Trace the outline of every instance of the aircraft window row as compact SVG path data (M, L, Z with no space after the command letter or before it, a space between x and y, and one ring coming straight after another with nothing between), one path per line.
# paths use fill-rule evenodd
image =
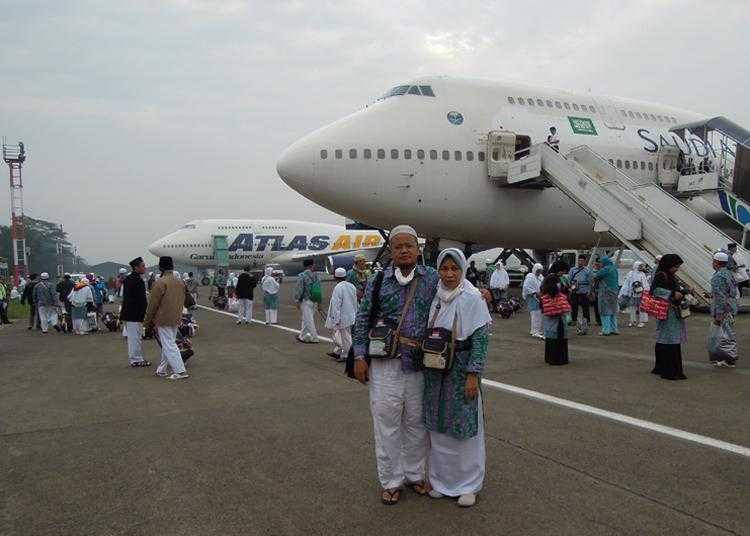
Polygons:
M633 112L633 111L620 109L620 112L622 116L634 119L649 120L661 122L677 123L677 119L672 116L661 115L650 113Z
M435 97L432 87L428 85L415 85L411 86L407 85L402 85L392 88L378 100L383 100L390 97L405 95L413 95L431 97Z
M218 229L223 230L252 230L252 226L219 226Z
M598 112L593 105L589 105L556 101L548 99L543 100L538 98L536 99L521 97L515 98L509 95L506 100L511 104L527 105L531 107L535 106L552 108L586 112L594 114Z
M475 161L475 155L478 161L485 161L485 153L480 151L475 154L472 150L463 152L458 150L453 152L452 157L454 161L461 161L465 159L467 161ZM397 149L390 149L390 160L398 160L402 155L404 160L412 160L414 153L412 149L404 149L402 153ZM434 149L429 151L429 160L438 160L438 157L445 161L451 160L451 151L447 150L442 150L440 154ZM415 157L419 160L425 160L428 155L424 149L418 149ZM357 159L359 154L358 149L352 148L348 150L349 159ZM361 156L366 160L372 159L372 149L364 149ZM376 153L377 159L386 159L386 149L377 149ZM343 159L344 152L340 148L333 151L335 159ZM328 150L322 149L319 156L323 160L328 159Z
M616 162L611 158L607 161L609 161L610 165L616 166L619 169L647 170L652 171L655 169L654 163L651 161L648 162L632 160L634 161L627 160L617 159ZM668 169L665 164L664 169Z
M191 247L195 248L200 247L210 247L209 245L205 244L166 244L162 247L169 248L180 248Z

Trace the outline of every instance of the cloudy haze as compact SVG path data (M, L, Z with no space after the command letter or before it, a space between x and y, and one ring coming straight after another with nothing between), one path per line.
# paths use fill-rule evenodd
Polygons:
M213 217L305 219L340 223L343 219L309 202L283 184L275 172L275 160L286 146L310 131L355 110L398 83L418 75L445 74L502 79L656 101L704 113L725 115L746 127L750 126L750 105L745 93L750 77L745 57L750 11L746 2L602 2L457 2L453 1L343 2L260 2L192 0L157 1L4 1L0 23L0 134L25 141L30 155L25 170L25 212L32 217L61 222L88 261L125 261L143 252L150 242L190 219ZM0 192L0 219L9 221L7 188Z

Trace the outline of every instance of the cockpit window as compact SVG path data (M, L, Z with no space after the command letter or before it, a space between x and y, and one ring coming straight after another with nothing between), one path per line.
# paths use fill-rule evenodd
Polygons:
M183 225L182 229L196 229L196 225L194 224L187 224Z
M378 100L383 100L393 96L412 95L431 97L435 97L432 87L427 85L414 86L403 85L392 88Z

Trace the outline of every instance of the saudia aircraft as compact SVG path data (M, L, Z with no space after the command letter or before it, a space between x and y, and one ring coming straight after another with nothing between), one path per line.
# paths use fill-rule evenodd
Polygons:
M306 197L331 210L382 229L404 222L414 225L421 234L440 241L440 246L477 243L536 248L577 248L597 243L591 218L557 188L499 188L488 179L488 167L494 157L490 141L493 133L514 133L516 149L546 141L552 127L556 128L560 152L585 144L634 179L655 182L666 167L664 152L679 153L700 162L704 157L715 158L720 149L697 138L684 140L669 130L676 125L706 119L702 115L673 107L622 98L596 96L519 84L440 76L419 78L395 87L369 106L312 133L287 148L276 165L283 181Z
M155 256L172 256L176 263L205 269L216 267L217 261L215 253L217 249L226 249L230 268L242 268L249 265L254 270L262 269L266 264L279 264L283 267L301 268L302 261L309 258L325 260L329 269L340 266L351 267L355 253L361 251L372 260L382 244L382 237L377 231L365 229L348 229L344 226L285 220L206 219L188 222L176 231L155 241L148 249Z

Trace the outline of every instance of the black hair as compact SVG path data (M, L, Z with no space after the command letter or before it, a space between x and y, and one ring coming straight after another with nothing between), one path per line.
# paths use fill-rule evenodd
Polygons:
M541 294L546 294L553 297L559 293L559 287L558 285L560 281L556 273L551 273L547 276L546 276L541 286Z
M586 260L587 258L587 256L583 254L580 254L578 257L578 259L582 259Z

